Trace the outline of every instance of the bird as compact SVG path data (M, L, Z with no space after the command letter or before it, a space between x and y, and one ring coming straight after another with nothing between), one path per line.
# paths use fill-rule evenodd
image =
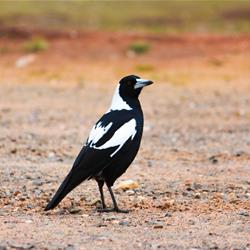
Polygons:
M138 98L142 89L146 86L151 85L153 81L140 78L139 76L133 75L129 75L122 78L119 82L115 90L112 100L111 105L107 111L96 123L91 130L87 139L74 162L72 168L49 203L45 206L45 211L51 210L57 206L65 196L84 181L93 179L97 182L100 194L101 202L102 207L97 211L102 212L111 212L126 213L130 210L124 210L119 208L113 192L112 187L115 182L127 169L131 164L138 152L140 145L143 132L144 119L142 109ZM110 194L114 206L110 208L106 206L103 189L105 183Z

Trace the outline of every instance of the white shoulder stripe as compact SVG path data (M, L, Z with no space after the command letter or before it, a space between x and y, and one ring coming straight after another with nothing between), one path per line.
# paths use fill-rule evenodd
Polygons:
M135 119L131 119L130 121L126 123L117 130L114 134L111 139L101 146L97 147L93 146L93 148L98 149L105 149L117 146L120 146L109 156L113 157L112 156L119 151L129 138L133 139L136 134L136 121Z
M93 145L97 142L104 136L111 127L113 123L111 121L106 127L102 126L102 123L100 122L96 124L92 129L89 135L89 137L87 141L87 143L91 143L90 147L91 146Z

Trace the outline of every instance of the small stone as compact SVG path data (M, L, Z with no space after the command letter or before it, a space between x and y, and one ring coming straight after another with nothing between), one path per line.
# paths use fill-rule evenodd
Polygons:
M163 225L159 224L158 225L154 225L154 227L152 228L157 229L162 229L163 227Z
M139 186L138 182L131 180L125 180L127 181L123 181L118 184L116 188L117 189L119 190L120 189L124 191L132 189L135 189L139 187Z
M49 152L48 157L50 159L51 159L55 157L55 153L53 152Z
M152 167L153 166L152 161L148 161L147 163L148 167Z
M100 223L96 225L98 226L96 227L107 227L107 225L102 223Z
M114 224L119 224L121 222L118 220L111 220L111 223Z
M119 219L117 217L110 215L112 216L108 216L104 219L107 221L116 221Z
M213 195L213 199L220 199L221 197L221 193L219 192L215 192L211 195ZM203 193L204 193L204 192L203 191ZM207 193L207 192L206 191L206 193Z
M63 249L65 250L74 250L76 248L72 245L70 244Z
M127 221L121 221L120 220L119 225L126 226L130 225L129 224L129 222Z
M239 157L245 154L245 152L243 151L237 151L235 154L236 157Z
M11 154L16 154L17 150L15 147L13 150L12 148L11 152L10 150Z
M77 208L73 208L69 210L69 213L72 214L76 214L81 212L81 209Z
M26 199L26 197L25 196L21 196L19 199L19 201L25 201Z
M95 206L93 205L100 206L101 204L101 202L98 198L93 200L90 202L91 207L92 206Z
M11 244L10 242L10 247L17 249L23 249L21 250L27 249L31 249L35 247L34 245L27 243L29 244Z
M245 211L241 211L240 210L239 215L247 217L249 216L249 213Z
M172 214L169 212L168 211L165 215L165 217L172 217Z
M230 203L237 203L238 201L238 199L235 193L229 193L228 198Z
M40 179L37 179L32 182L34 184L32 185L41 186L44 184L44 181Z
M250 193L246 193L245 196L246 198L250 198Z
M126 194L128 194L128 196L132 196L136 193L135 192L134 190L128 190L127 189Z
M217 164L218 162L218 158L217 160L216 156L211 156L210 158L209 156L209 161L213 164Z
M30 224L34 222L31 220L25 220L25 223Z
M201 194L199 193L195 193L194 196L194 198L199 199L201 198Z
M18 190L17 190L12 194L15 196L19 195L21 192Z
M195 221L193 220L189 220L188 223L190 225L195 225Z
M82 214L81 217L85 217L85 218L90 216L88 215L90 214Z

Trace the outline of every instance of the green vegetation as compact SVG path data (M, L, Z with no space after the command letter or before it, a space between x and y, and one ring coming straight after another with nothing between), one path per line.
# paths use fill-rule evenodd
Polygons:
M24 50L27 52L31 52L35 53L48 49L48 45L47 41L42 38L32 38L31 40L27 41L24 45Z
M169 32L167 33L190 32L221 32L225 33L240 32L250 32L250 0L219 1L215 0L177 1L172 0L164 1L33 1L0 1L0 24L7 26L16 26L23 27L32 26L32 28L69 29L96 29L134 31Z
M131 44L130 44L128 49L131 51L132 51L136 54L143 54L149 51L150 47L150 46L147 42L143 42L137 41L139 42L134 42Z
M147 72L154 71L154 69L153 65L147 64L140 64L136 66L135 70L139 72Z

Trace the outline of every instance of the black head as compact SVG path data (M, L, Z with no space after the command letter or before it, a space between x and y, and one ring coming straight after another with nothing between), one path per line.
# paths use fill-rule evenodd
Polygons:
M138 76L134 75L130 75L121 79L119 83L120 84L119 91L121 96L124 97L128 97L137 98L139 95L143 87L147 86L153 83L151 80L148 80L142 79Z

